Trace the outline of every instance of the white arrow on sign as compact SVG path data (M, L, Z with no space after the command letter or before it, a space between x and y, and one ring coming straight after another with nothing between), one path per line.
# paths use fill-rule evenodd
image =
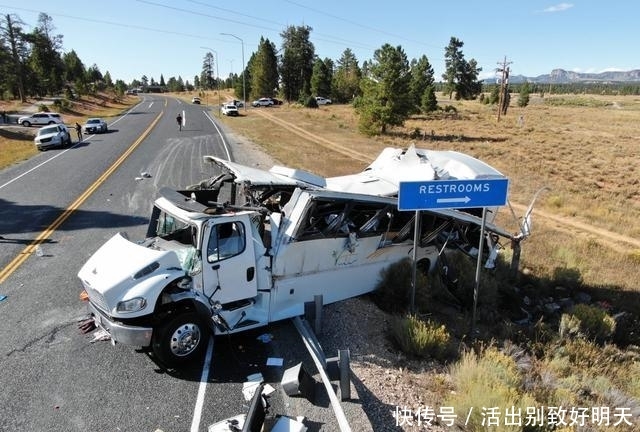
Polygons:
M437 203L468 203L471 199L467 196L460 198L441 198L436 200Z

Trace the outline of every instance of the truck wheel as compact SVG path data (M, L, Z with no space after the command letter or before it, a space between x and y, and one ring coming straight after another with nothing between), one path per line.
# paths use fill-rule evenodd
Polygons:
M200 358L206 346L210 333L208 327L196 313L190 312L177 315L165 324L154 331L152 345L153 351L160 361L169 366L178 366Z

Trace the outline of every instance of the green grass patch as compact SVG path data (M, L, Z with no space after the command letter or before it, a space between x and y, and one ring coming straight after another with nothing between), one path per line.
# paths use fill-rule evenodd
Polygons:
M395 316L391 324L391 336L403 352L419 357L443 360L448 356L451 351L449 345L451 338L444 325L439 325L429 320L425 321L414 315L409 314L403 317Z

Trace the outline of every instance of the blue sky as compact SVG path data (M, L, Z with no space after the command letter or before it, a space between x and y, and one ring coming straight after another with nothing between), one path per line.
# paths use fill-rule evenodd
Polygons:
M512 75L535 76L548 73L555 68L581 72L640 69L638 19L640 15L640 3L633 1L570 0L566 1L485 1L459 0L455 2L420 0L373 1L247 0L235 2L212 0L65 0L57 1L43 0L6 4L0 0L0 14L17 14L25 24L26 32L36 27L39 11L52 16L56 34L62 34L64 51L75 50L87 68L96 63L103 74L108 70L113 79L122 79L127 82L145 75L156 80L179 76L191 82L200 71L207 50L214 50L218 60L218 75L226 78L230 72L241 74L243 59L247 62L263 36L281 47L280 33L289 25L312 27L311 40L319 57L338 60L346 48L350 48L360 63L372 59L375 51L386 43L403 48L409 60L426 55L433 67L438 81L444 70L444 50L453 36L465 43L462 49L466 60L475 59L482 70L481 77L496 76L494 71L505 58L510 64Z

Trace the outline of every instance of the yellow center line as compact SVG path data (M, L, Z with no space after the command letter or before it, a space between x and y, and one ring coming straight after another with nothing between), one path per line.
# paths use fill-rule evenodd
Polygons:
M0 273L0 285L4 282L18 267L22 265L38 246L50 237L54 231L58 228L85 202L98 187L104 183L107 179L126 159L140 144L146 137L157 123L165 111L161 111L151 124L135 142L92 184L66 209L60 214L56 220L52 223L43 231L12 260Z

